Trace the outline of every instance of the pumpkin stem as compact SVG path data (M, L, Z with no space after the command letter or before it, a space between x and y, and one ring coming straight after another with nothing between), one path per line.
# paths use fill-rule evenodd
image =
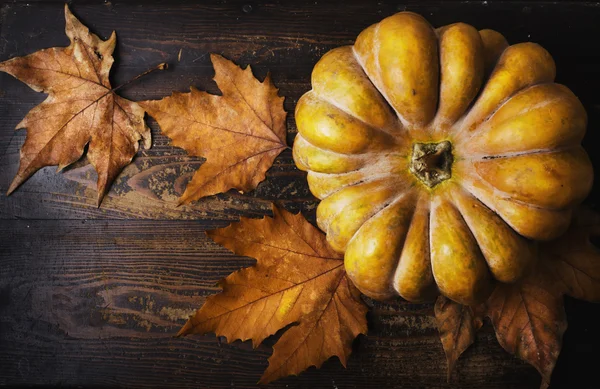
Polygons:
M426 185L431 188L451 177L451 169L453 160L452 149L452 144L448 141L444 141L439 143L414 143L413 150L410 166L410 171Z

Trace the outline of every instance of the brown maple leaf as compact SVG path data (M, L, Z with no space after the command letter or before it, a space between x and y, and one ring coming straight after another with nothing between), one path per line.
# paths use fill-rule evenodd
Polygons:
M561 237L553 241L540 243L539 252L540 257L536 267L531 274L515 284L499 284L487 302L484 313L491 318L499 342L504 349L534 366L542 376L542 388L547 387L561 349L563 334L567 327L563 298L564 294L591 302L600 302L600 250L592 244L591 237L600 236L600 214L582 206L576 211L574 219L568 231ZM449 370L453 366L456 359L473 341L475 332L480 326L477 315L471 308L440 298L436 304L436 317L441 339L449 361Z
M47 93L49 97L30 111L16 128L27 128L27 137L20 153L20 167L8 191L8 195L38 170L46 166L57 165L60 170L79 159L88 145L87 158L98 173L97 187L99 204L113 181L123 168L130 163L139 148L138 142L143 140L145 149L151 147L151 133L144 121L144 110L137 104L116 95L116 88L110 88L109 73L114 60L112 56L116 42L115 31L106 42L90 32L70 11L65 4L66 34L71 42L69 46L45 49L23 57L18 57L0 63L0 71L8 73L25 83L35 91ZM161 69L166 66L162 64L154 69Z
M600 215L585 207L580 207L576 212L570 229L560 239L544 244L541 248L541 257L547 261L547 266L564 293L572 297L592 302L600 302L600 250L592 244L590 238L600 236Z
M208 297L205 303L188 321L178 335L214 333L226 337L228 342L251 339L255 348L266 338L292 323L298 324L287 330L275 345L273 354L269 359L269 366L261 378L260 383L267 383L284 376L297 374L313 365L318 367L332 356L338 356L344 366L351 351L352 342L357 335L367 333L366 313L367 309L360 299L360 294L345 275L342 257L328 246L324 235L304 219L301 214L295 215L273 207L274 218L252 219L242 218L240 222L206 233L216 242L226 247L236 254L256 258L256 266L236 271L220 282L223 291L219 294Z
M272 83L269 76L261 83L253 75L249 66L244 70L220 56L212 54L211 59L215 69L215 80L222 93L222 97L193 89L188 93L175 93L160 100L140 102L149 114L157 120L163 134L169 137L175 146L183 148L191 155L207 159L192 178L179 202L185 204L203 197L221 193L233 188L243 191L250 191L265 179L265 173L280 153L287 148L285 119L286 113L283 108L283 97L278 97L278 92Z
M487 314L491 319L500 345L507 351L533 365L542 376L542 389L547 387L562 346L562 337L567 327L567 323L562 294L560 289L556 288L553 278L541 264L531 275L516 284L500 284L490 297L487 303Z
M500 285L492 295L487 303L487 315L491 318L499 341L503 348L531 364L542 374L542 388L548 387L562 344L562 337L567 325L564 309L564 293L576 298L594 302L600 302L600 251L590 241L591 237L600 235L600 214L582 206L577 210L573 221L568 231L558 239L540 244L540 259L537 267L530 276L515 285Z
M440 295L437 300L434 309L435 317L440 337L447 359L447 380L449 382L457 360L460 356L475 340L476 333L483 325L484 306L471 307L460 304Z

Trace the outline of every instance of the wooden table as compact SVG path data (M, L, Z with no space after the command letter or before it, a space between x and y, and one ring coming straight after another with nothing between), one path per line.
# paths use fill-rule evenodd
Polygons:
M205 237L203 230L224 226L241 216L258 216L269 212L271 200L314 221L315 199L310 195L303 174L294 167L290 151L283 152L258 189L246 195L233 192L208 198L189 206L176 208L175 201L191 174L203 162L170 145L152 121L153 147L140 152L118 179L100 208L95 205L95 172L82 161L58 175L52 167L39 172L8 198L5 193L17 169L25 132L12 130L28 111L45 98L4 73L0 78L0 385L17 385L159 387L253 387L267 365L273 338L254 351L249 343L225 344L212 335L174 339L173 335L205 297L217 291L216 281L253 261L232 255ZM502 31L511 42L536 41L552 52L558 67L558 82L566 84L580 97L589 113L589 131L584 143L596 167L600 171L599 135L600 115L600 8L597 3L412 1L405 2L333 1L271 2L223 0L201 2L147 1L74 1L70 8L90 29L105 38L115 29L119 35L112 84L119 84L161 62L170 62L170 70L153 74L121 90L123 95L134 100L157 98L194 86L217 93L208 53L219 53L241 64L250 64L261 79L269 70L286 101L290 145L296 132L292 113L297 99L309 89L310 71L321 55L337 46L351 44L362 28L405 8L421 13L437 26L458 21ZM402 388L537 388L540 378L533 368L503 352L488 324L479 334L476 345L466 352L451 383L446 383L445 361L432 315L432 306L398 301L385 304L368 300L370 334L357 339L347 370L334 357L321 368L275 382L271 387ZM11 1L0 6L0 60L48 47L67 45L61 1ZM564 338L564 347L554 375L552 388L599 388L600 306L566 299L569 327ZM596 185L588 201L594 204L600 195Z

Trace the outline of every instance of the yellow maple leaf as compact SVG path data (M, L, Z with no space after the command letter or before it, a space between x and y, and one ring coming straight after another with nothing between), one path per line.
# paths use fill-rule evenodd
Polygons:
M287 148L285 119L286 113L283 108L283 97L279 97L269 76L261 83L252 74L250 67L243 70L221 56L212 54L211 59L215 69L215 80L222 92L222 96L214 95L193 88L187 93L174 93L169 97L158 100L139 102L149 114L157 120L163 133L171 139L174 145L183 148L191 155L207 159L193 177L179 201L183 204L208 196L223 192L233 188L245 192L254 189L265 177L265 173L280 153Z
M178 335L213 333L226 337L228 341L251 339L256 348L264 339L290 324L299 324L287 330L275 345L273 354L269 360L269 365L260 382L266 383L287 375L297 374L313 365L318 367L331 356L338 356L344 365L351 351L352 342L357 335L367 333L366 313L367 309L360 299L360 294L347 277L344 268L342 257L329 247L323 234L304 219L301 214L295 215L274 207L274 218L254 219L244 218L228 227L207 232L212 239L239 255L249 256L257 259L257 265L233 273L219 283L224 291L208 298L205 303L188 321Z

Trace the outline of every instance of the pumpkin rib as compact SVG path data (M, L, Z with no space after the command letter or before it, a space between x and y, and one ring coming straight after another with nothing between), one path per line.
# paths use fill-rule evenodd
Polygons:
M390 99L387 95L383 89L382 85L380 85L381 81L378 76L381 74L381 66L379 60L379 55L380 45L378 40L374 39L375 44L372 55L375 60L374 62L377 68L376 75L369 73L365 64L362 60L359 54L357 53L354 44L352 47L352 51L357 62L361 67L372 83L379 92L385 101L395 114L403 128L405 128L410 124L398 111L391 103ZM374 38L378 36L380 25L376 23L374 34L373 32Z
M480 198L474 195L474 191L472 190L474 182L476 181L482 184L487 187L490 191L494 192L494 196L502 198L505 201L509 201L532 209L547 210L554 211L555 209L551 209L533 203L529 203L521 200L516 199L515 200L511 194L495 187L489 182L482 177L475 171L475 173L469 173L468 178L464 176L463 185L472 194L480 201L489 208L492 209L492 207ZM556 211L561 211L557 208Z
M378 58L381 84L389 98L390 105L395 106L401 117L410 124L406 127L412 136L428 136L427 125L434 119L439 99L439 42L433 27L425 18L415 13L406 13L393 15L378 22L380 27L376 32L375 38L379 43Z
M406 191L397 183L391 184L384 180L373 181L346 187L321 201L317 208L317 222L320 228L326 232L329 242L335 250L343 252L352 238L361 226L373 216L388 205L396 195L394 190L402 194ZM370 195L368 199L353 191L369 191ZM362 201L348 201L349 197L355 200L360 197ZM332 213L332 209L337 211Z
M445 137L453 124L460 119L473 103L477 96L482 85L484 76L483 45L479 32L473 27L464 23L455 23L436 30L438 37L439 71L438 101L434 118L430 125L432 135Z
M437 196L432 200L430 216L430 247L432 270L435 281L442 294L456 302L466 305L476 304L485 301L492 290L493 280L485 259L477 243L462 214L446 196ZM444 216L439 209L443 207L447 207L446 213L453 214ZM440 241L444 242L444 251L440 245ZM445 223L440 223L438 219L443 219ZM452 252L448 252L451 247Z
M509 45L504 36L500 33L494 30L488 29L483 29L478 31L481 38L484 49L484 55L485 81L492 72L502 54L509 46Z
M414 302L427 302L440 294L434 279L431 264L429 224L430 212L430 196L424 193L419 196L405 237L402 243L399 247L401 247L396 268L393 274L391 282L393 287L400 296L409 301Z
M483 180L479 180L478 182L493 192L493 194L487 194L476 188L473 182L469 181L463 181L462 184L471 194L501 218L512 228L521 235L529 239L538 240L551 240L564 233L568 227L570 220L571 209L561 210L555 210L543 208L527 203L517 201L507 196L498 196L499 191ZM524 228L531 227L531 223L524 223L520 226L511 221L507 210L502 210L492 203L497 196L499 203L506 203L528 208L537 213L537 215L528 215L531 217L537 218L544 217L544 213L551 218L552 222L543 223L546 228L528 233L524 232Z
M476 135L477 131L487 122L492 119L495 114L507 103L515 96L529 88L547 84L551 84L555 83L553 81L547 82L544 81L530 84L522 88L515 91L515 92L501 100L495 109L490 112L474 129L470 131L466 130L467 127L463 126L463 123L466 119L469 113L477 101L468 109L465 115L458 120L455 124L459 128L454 127L453 136L460 142L462 137L466 137L467 140L471 138L471 136ZM466 133L468 135L463 135Z
M379 165L375 168L371 167L374 165L368 165L356 170L337 174L333 173L324 173L313 171L309 171L308 176L308 181L311 191L317 197L321 200L334 194L345 187L349 187L389 177L394 177L394 172L389 169L383 169L381 165ZM332 180L346 176L350 176L355 174L357 177L341 183L335 183L335 188L331 189L325 193L321 192L322 189L314 190L315 180L321 181Z
M412 205L416 202L415 196L415 192L412 188L400 193L394 198L388 202L359 227L347 244L345 265L347 273L353 282L360 287L362 292L367 295L374 298L389 297L393 296L393 279L388 275L394 273L400 259L400 253L392 253L387 257L393 261L387 263L388 276L380 280L378 284L383 286L379 291L365 286L365 280L374 275L383 265L375 266L372 271L361 274L360 269L356 275L355 269L359 268L356 261L368 261L369 257L369 252L365 253L364 250L373 250L373 246L374 242L380 243L383 239L381 235L376 238L371 238L364 242L359 241L367 233L366 229L371 228L371 225L389 209L404 202L404 208L410 212L410 219L416 210ZM408 227L403 231L395 231L405 238L408 232ZM363 251L358 255L354 255L354 246ZM401 250L402 245L395 244L396 250ZM382 260L381 256L377 256L372 260ZM397 226L408 226L408 223L402 223ZM387 232L392 229L388 226ZM388 254L388 250L383 251Z
M543 82L531 85L530 85L518 91L501 102L496 109L492 111L490 115L485 118L478 126L476 130L469 132L468 131L466 136L461 136L462 132L456 134L457 144L463 145L464 144L468 144L471 140L479 135L478 133L481 128L485 126L488 122L492 120L495 114L514 97L515 97L521 93L524 93L531 88L533 88L542 85L548 85L555 84L552 82ZM515 117L510 117L505 120L510 120ZM498 125L502 124L504 122L500 122ZM546 102L551 104L551 101Z
M499 154L492 152L493 148L506 150L504 154L534 150L556 149L567 146L576 146L580 144L584 137L587 124L587 116L581 103L569 89L562 85L554 83L541 83L526 88L514 95L500 107L475 131L465 138L456 142L457 147L470 155L483 156L493 156ZM546 125L543 132L537 132L538 137L530 137L540 125ZM532 104L530 100L545 98L549 93L551 98L539 101ZM545 147L534 147L536 143L540 145L545 143ZM501 120L495 119L501 114Z
M301 134L297 134L294 142L293 155L294 160L297 166L301 170L310 170L317 171L316 161L311 162L307 161L312 157L305 155L306 151L311 148L320 154L316 158L321 158L326 157L327 160L336 159L332 162L328 161L332 169L339 169L342 162L352 161L356 163L356 165L347 166L342 170L334 170L330 173L332 174L356 171L362 168L371 155L375 155L375 153L370 152L362 154L343 154L316 146L304 138ZM326 173L324 167L322 167L319 172ZM306 144L298 147L298 145L304 143Z
M349 181L341 185L337 185L337 187L326 192L322 194L318 193L318 195L314 193L313 194L320 199L323 200L335 194L341 190L345 188L353 187L354 186L364 184L383 179L384 178L389 177L389 174L379 174L366 177L362 175L360 177L356 177L356 180L352 179ZM328 179L325 177L319 177L314 175L319 174L315 172L309 172L314 173L312 178L319 179ZM311 185L311 191L313 190L312 186L310 181L308 185ZM355 172L351 172L346 174L357 173ZM325 175L327 174L320 173L321 174ZM344 174L340 174L339 176Z
M459 175L463 178L464 184L471 188L473 187L475 182L483 184L498 197L504 200L513 202L534 209L539 209L553 211L560 211L568 208L582 200L574 196L570 203L563 206L555 207L548 205L539 204L527 201L521 198L515 198L516 195L499 188L480 174L473 162L491 162L497 160L507 160L515 157L537 155L561 153L578 149L582 151L579 155L588 157L581 146L533 153L523 153L508 157L501 157L490 159L484 159L470 160L466 159L456 162L454 168L460 171ZM582 193L590 191L589 190L581 190ZM471 194L474 191L470 190ZM591 168L591 163L589 167ZM486 203L488 207L490 206Z
M381 41L380 37L381 21L373 26L374 30L372 34L371 58L375 60L372 61L376 68L374 72L369 72L366 64L356 50L356 43L351 47L357 62L369 78L396 115L402 126L408 130L408 132L415 129L415 125L408 120L405 116L398 111L397 107L393 104L391 99L386 90L382 77L383 73L380 58ZM430 123L435 116L435 112L437 111L437 104L432 116L429 121ZM420 15L410 12L405 13L415 15L422 19ZM439 69L439 55L438 57L438 71ZM431 26L430 27L435 35L435 32Z
M569 207L558 209L554 209L530 203L514 198L508 193L498 189L482 178L479 177L478 181L486 186L493 191L495 195L505 201L513 203L533 209L537 210L552 211L556 211L558 212L563 211ZM469 190L468 192L489 208L491 209L493 208L489 205L479 197L475 195L473 191ZM474 183L471 181L464 181L465 186L473 187L470 185Z
M526 42L510 46L503 51L483 89L467 114L453 126L455 137L461 137L463 132L475 131L483 122L487 120L508 100L518 92L529 86L555 81L556 69L554 61L548 52L538 44L530 42ZM545 58L536 58L530 55L528 58L535 62L513 68L507 67L513 59L509 57L522 55L521 51L538 50L535 54ZM524 79L519 78L526 69L530 72L529 77ZM495 94L505 95L499 99L493 98Z
M525 154L510 158L499 158L474 162L473 167L480 178L488 182L495 188L508 194L511 198L536 205L542 208L558 210L570 207L583 200L591 188L592 182L592 170L590 161L582 147L578 146L561 151L554 151L542 153Z
M384 203L382 207L377 210L373 215L371 215L367 221L372 218L376 216L380 213L384 211L391 206L395 205L397 203L404 198L411 195L414 195L414 191L413 188L407 188L407 190L399 193L388 202ZM362 225L361 225L349 241L349 243L355 238L362 227ZM362 224L365 225L366 222Z
M374 128L389 129L393 132L400 124L397 117L357 60L351 45L336 48L328 52L317 62L311 74L312 90L320 97L349 113L361 119Z
M543 82L531 85L530 85L520 90L513 95L508 98L508 99L498 106L498 108L493 112L491 116L486 119L482 124L489 121L506 105L514 98L518 97L518 95L526 93L530 90L543 86L560 85L553 82ZM561 96L559 97L553 97L552 99L543 101L529 106L528 107L529 110L533 110L539 108L544 107L548 105L565 99ZM500 125L517 117L521 116L527 112L514 116L508 117L502 121L496 124Z
M469 104L463 112L452 124L450 128L445 131L446 135L451 134L456 147L460 141L460 130L458 133L455 129L466 117L474 106L490 78L497 64L505 50L509 47L508 43L503 35L494 30L488 29L483 29L478 31L481 40L484 59L484 67L483 76L481 80L479 89ZM447 26L438 28L441 29ZM440 64L441 67L441 59ZM439 100L438 105L439 108Z
M370 152L386 150L395 144L395 137L371 126L318 97L312 89L303 95L296 104L295 115L297 127L302 136L311 143L316 146L342 154L364 154ZM328 131L323 131L324 127Z
M500 282L511 283L520 279L529 268L536 258L528 240L515 231L496 213L463 187L457 184L452 193L451 201L461 214L477 243L493 277ZM469 209L479 207L477 211ZM473 215L476 211L477 216ZM468 204L469 200L473 202Z
M395 131L390 128L384 127L376 127L367 122L363 119L350 110L340 105L331 99L325 96L321 95L317 92L313 90L316 96L321 100L329 104L347 115L352 117L361 122L372 129L386 134L394 137L394 141L400 140L404 143L408 135L400 122L398 121L401 127Z

